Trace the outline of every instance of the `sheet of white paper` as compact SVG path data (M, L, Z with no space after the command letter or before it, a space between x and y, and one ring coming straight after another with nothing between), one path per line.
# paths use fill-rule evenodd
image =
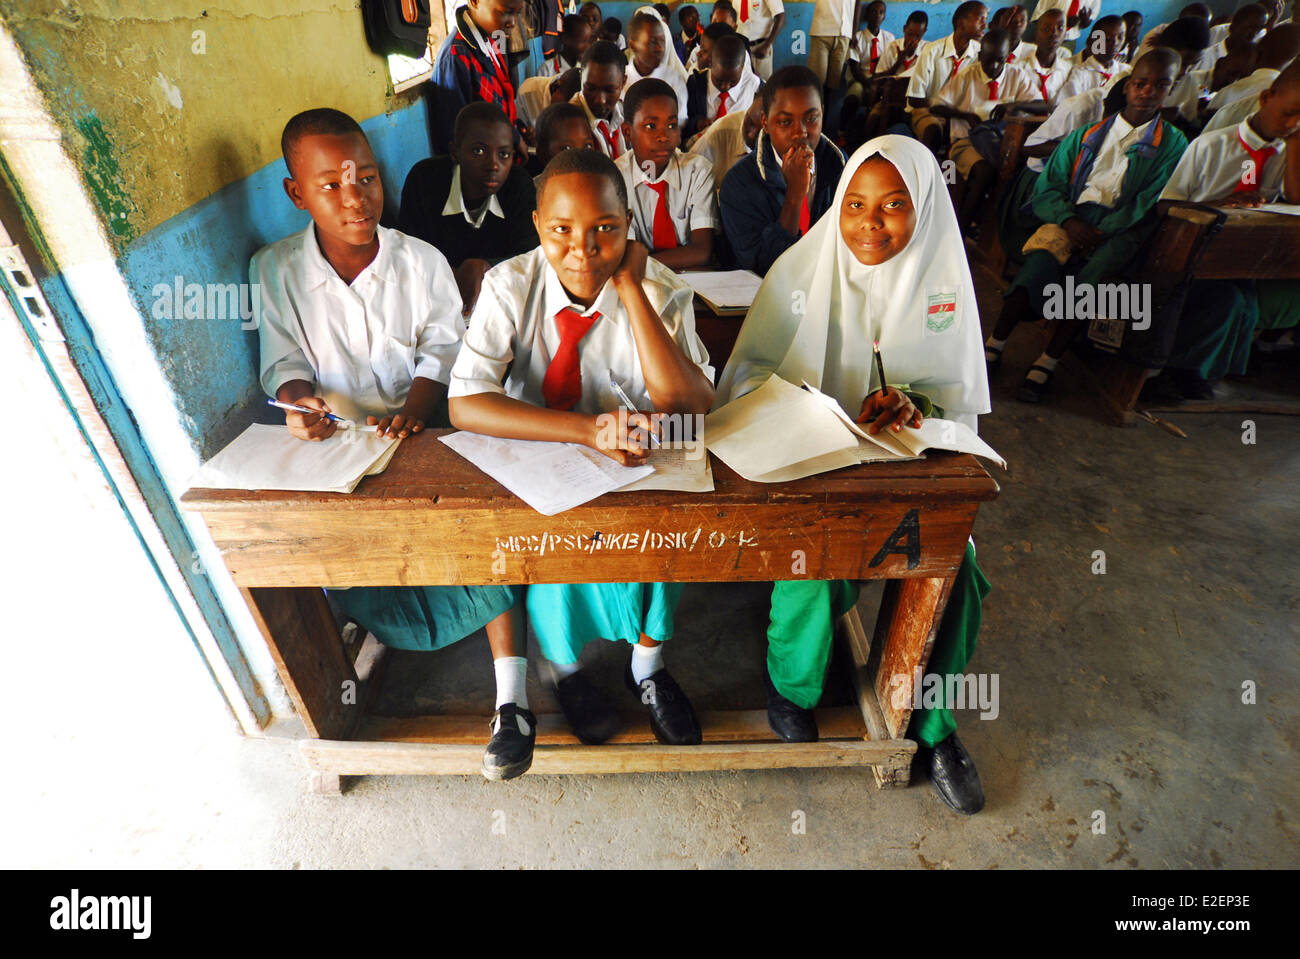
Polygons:
M702 445L696 449L674 448L652 450L645 462L655 470L653 474L622 487L617 491L646 490L662 490L692 492L711 492L715 489L707 452Z
M1262 212L1270 212L1291 215L1300 215L1300 204L1271 203L1262 205L1252 209Z
M844 426L865 442L863 447L874 447L874 454L867 456L868 449L864 449L861 462L895 459L914 459L920 457L904 444L899 441L896 434L879 433L874 435L858 424L843 409L835 398L823 393L803 380L803 388L828 409L832 411Z
M623 467L601 454L576 444L505 439L461 431L440 437L441 441L544 515L554 515L652 474L653 467Z
M735 270L733 271L686 271L679 275L681 279L687 282L696 292L713 305L723 308L748 308L752 303L761 284L761 277L747 270Z
M317 442L304 441L292 436L285 426L253 424L231 443L208 461L191 480L191 487L250 490L284 490L352 492L364 476L383 472L400 440L382 439L371 430L336 431L330 438Z
M919 428L905 427L901 435L903 442L918 453L928 449L939 449L971 454L987 458L1006 468L1005 460L964 423L938 418L925 419Z
M704 438L708 449L744 478L760 482L771 482L764 475L831 453L857 449L859 439L809 393L774 375L757 389L733 401L706 417Z

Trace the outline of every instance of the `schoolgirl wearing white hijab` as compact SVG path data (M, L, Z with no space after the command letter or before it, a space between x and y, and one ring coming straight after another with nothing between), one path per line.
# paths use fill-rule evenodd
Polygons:
M919 424L921 415L913 404L976 428L978 415L991 411L976 297L956 218L936 159L917 139L885 135L867 142L847 161L831 207L804 236L772 265L751 307L717 389L717 406L757 388L772 374L797 384L804 379L838 400L847 412L874 430ZM773 729L786 741L814 741L818 734L812 711L822 694L834 622L857 600L853 582L780 581L774 584L768 640L768 715ZM909 729L928 754L930 777L942 800L958 812L975 813L983 806L984 796L974 764L954 733L956 724L949 709L916 709ZM931 674L961 673L974 649L987 582L976 565L971 543L951 592L928 667ZM873 357L872 341L879 342L886 374L897 387L880 393Z
M624 92L639 79L650 77L665 80L673 89L678 99L679 124L684 125L687 118L687 89L686 84L688 77L685 67L675 54L671 29L654 7L648 5L637 8L628 29L629 46L627 51L628 63ZM653 17L662 34L663 41L661 58L658 65L646 75L640 73L635 64L636 55L633 48L632 39L637 30L636 18L642 14Z

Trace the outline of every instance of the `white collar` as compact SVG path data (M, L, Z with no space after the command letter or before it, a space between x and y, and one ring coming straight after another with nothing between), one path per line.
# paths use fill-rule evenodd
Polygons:
M1240 122L1237 127L1238 137L1252 150L1258 150L1268 147L1272 147L1276 150L1284 141L1280 139L1266 140L1256 132L1249 122L1249 117Z
M613 317L621 305L611 277L601 289L591 307L585 308L574 302L564 287L557 273L545 256L539 254L543 264L544 275L542 308L546 317L553 317L563 309L570 308L585 316L595 311L600 313L603 319Z
M666 163L663 172L660 176L653 178L648 175L636 161L633 151L629 149L625 154L628 158L628 164L632 171L634 188L642 183L655 184L667 181L671 173L677 172L676 179L669 184L675 188L680 188L680 170L682 153L679 149L675 150Z
M304 234L304 265L308 289L315 289L332 279L343 282L341 277L325 257L319 246L314 223L309 223ZM355 285L363 276L370 274L379 280L396 278L392 250L392 232L381 226L376 226L376 233L379 243L379 248L374 259L357 275L349 286Z
M453 172L448 197L442 212L444 216L459 214L463 215L466 221L475 229L480 229L489 212L504 220L505 216L496 194L490 194L485 204L479 210L476 217L472 215L465 202L460 180L460 164L453 164Z

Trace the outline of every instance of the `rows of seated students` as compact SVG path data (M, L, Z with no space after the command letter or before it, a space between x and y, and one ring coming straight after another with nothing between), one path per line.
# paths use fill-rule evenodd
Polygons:
M1193 9L1135 43L1141 18L1104 16L1080 29L1073 4L1039 11L1033 44L1021 40L1028 22L1023 8L997 10L991 30L982 3L959 5L949 35L925 44L926 14L911 13L899 39L884 33L885 3L869 3L833 96L839 131L828 135L828 83L803 64L771 69L772 40L785 18L778 0L719 0L706 27L693 6L678 9L678 30L653 6L635 11L622 49L594 2L559 22L553 61L516 89L510 67L488 38L509 26L519 0L469 0L436 55L431 112L435 155L415 162L404 183L395 229L380 225L384 193L370 145L354 120L331 108L308 109L289 120L282 138L286 194L313 224L255 254L249 271L260 288L261 383L269 395L312 411L285 415L291 433L311 442L334 434L329 412L374 424L382 435L405 436L442 424L496 436L583 443L626 465L645 462L656 425L643 411L699 415L777 375L819 383L874 432L945 415L974 427L989 408L988 380L1015 325L1040 315L1045 287L1068 274L1085 283L1123 275L1151 231L1158 198L1232 205L1300 199L1300 27L1253 3L1233 15L1214 58L1208 11ZM537 725L526 695L525 618L533 625L557 700L579 740L601 744L618 728L613 702L579 668L582 648L599 638L631 645L625 681L663 744L698 744L703 736L689 698L664 665L680 583L360 588L332 591L343 610L387 645L433 651L484 628L493 654L498 699L482 771L494 780L518 776L530 766ZM782 740L813 741L834 620L853 603L850 582L774 584L766 674L769 723ZM1189 299L1171 366L1186 389L1242 367L1257 328L1295 324L1298 298L1279 285L1207 284ZM1026 250L991 337L983 338L963 238L986 218L1003 119L1010 108L1049 114L1026 150L1028 165L998 197L997 228L1008 251ZM752 269L765 278L725 370L716 371L695 329L692 289L674 271L714 264ZM943 701L914 709L911 729L936 792L956 811L975 813L985 802L977 773ZM930 669L960 674L974 649L986 583L970 545L940 625ZM1021 386L1022 399L1040 399L1076 329L1064 322ZM878 339L899 385L871 382L870 342ZM611 374L637 406L611 433L602 415L618 409ZM906 98L882 97L879 86L904 77ZM1072 29L1084 43L1078 52L1060 46Z

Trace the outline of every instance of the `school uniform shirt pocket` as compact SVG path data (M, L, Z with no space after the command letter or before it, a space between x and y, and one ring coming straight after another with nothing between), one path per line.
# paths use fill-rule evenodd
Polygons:
M927 289L927 294L923 303L925 312L923 326L923 337L943 336L955 333L960 326L957 304L958 298L956 289Z
M383 335L380 345L380 357L383 378L395 385L408 385L414 377L416 342L413 336L409 339L390 335Z

